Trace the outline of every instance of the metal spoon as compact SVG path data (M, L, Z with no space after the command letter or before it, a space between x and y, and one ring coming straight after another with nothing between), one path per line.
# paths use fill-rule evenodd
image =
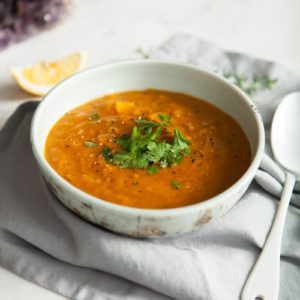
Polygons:
M300 181L300 92L287 95L282 101L277 109L273 119L271 131L271 144L275 160L286 170L286 180L279 205L272 228L261 253L245 284L242 295L242 300L273 300L278 299L279 290L280 260L280 254L282 235L289 204L296 179Z

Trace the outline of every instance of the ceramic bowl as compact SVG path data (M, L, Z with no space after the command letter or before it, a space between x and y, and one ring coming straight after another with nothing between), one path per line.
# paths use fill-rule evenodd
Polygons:
M227 212L241 197L253 179L262 157L264 145L264 130L261 118L255 106L246 94L219 76L194 66L149 60L112 63L88 69L68 78L57 85L46 95L34 114L31 130L31 139L33 152L42 173L49 186L60 201L68 208L84 219L118 233L135 237L157 237L175 235L185 233L199 228L211 220ZM68 111L92 99L111 93L132 90L144 90L150 88L165 90L185 93L205 100L218 107L233 117L243 129L250 143L252 154L251 164L241 178L228 189L214 197L194 205L170 209L141 209L122 206L97 198L80 190L65 180L49 165L44 156L44 148L46 139L50 129L59 118Z

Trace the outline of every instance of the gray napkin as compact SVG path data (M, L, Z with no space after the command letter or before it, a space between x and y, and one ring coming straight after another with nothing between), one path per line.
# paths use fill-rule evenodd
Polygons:
M277 205L277 198L264 190L254 182L238 204L225 215L211 222L197 231L177 237L139 240L116 235L90 224L79 218L62 206L58 200L50 193L39 172L32 154L29 138L30 123L36 103L30 102L19 107L0 132L0 265L27 279L61 294L74 299L182 299L227 300L238 299L247 276L260 252L271 225ZM278 82L273 90L258 92L254 99L262 111L267 130L269 129L272 114L283 96L291 91L300 90L300 78L276 64L264 62L247 56L226 52L213 45L188 36L181 35L173 38L151 55L156 58L177 60L197 64L213 70L246 73L263 73L278 78ZM289 210L282 247L280 299L299 299L300 291L300 213L298 208L291 206ZM266 156L257 179L265 188L279 196L284 178L282 171ZM300 196L294 195L296 205Z

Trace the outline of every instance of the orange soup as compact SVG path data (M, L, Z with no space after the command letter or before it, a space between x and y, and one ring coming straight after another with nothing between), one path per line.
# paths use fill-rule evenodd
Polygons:
M249 143L242 129L234 119L216 107L202 100L184 94L157 90L147 90L143 91L132 91L108 95L91 101L68 112L54 125L48 136L45 147L45 157L52 167L66 180L81 190L104 200L122 205L139 208L159 209L180 207L197 203L212 197L225 190L238 180L250 165L251 153ZM140 160L133 160L132 155L138 155Z

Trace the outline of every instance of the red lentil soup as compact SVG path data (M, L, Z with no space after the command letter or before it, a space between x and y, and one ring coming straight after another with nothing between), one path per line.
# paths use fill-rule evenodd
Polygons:
M162 209L180 207L197 203L212 197L225 190L238 180L250 165L251 153L249 143L242 129L234 119L216 107L202 100L180 93L149 89L144 91L130 91L108 95L88 102L66 113L53 127L48 135L45 147L45 157L52 167L65 179L78 188L88 193L104 200L122 205L139 208ZM146 169L123 168L108 162L102 153L105 146L115 150L119 147L116 143L117 138L131 133L136 119L141 118L155 121L159 113L171 116L171 122L167 129L171 135L176 127L190 142L190 152L178 163L158 170L155 174L149 174Z

